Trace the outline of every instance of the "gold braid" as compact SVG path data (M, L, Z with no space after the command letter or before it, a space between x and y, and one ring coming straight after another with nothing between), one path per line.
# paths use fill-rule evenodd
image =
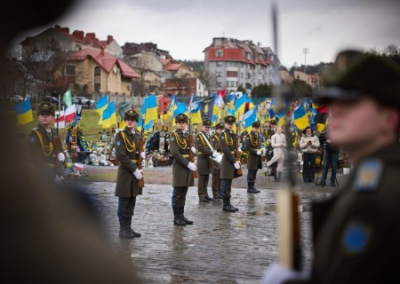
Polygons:
M225 131L224 134L224 135L226 143L228 146L232 146L233 144L233 139L231 136L230 141L228 141L228 138Z
M258 145L258 139L256 139L252 140L252 136L253 135L249 134L251 145L255 147L256 146Z
M40 142L43 154L46 156L50 156L52 154L54 147L51 141L49 144L49 146L45 145L42 137L40 133L36 130L34 131L36 132Z
M121 132L122 137L124 141L125 146L128 152L132 152L134 151L136 146L134 141L133 140L131 144L129 140L126 136L124 132Z
M178 133L174 132L174 135L176 139L178 147L182 149L186 149L187 147L187 142L185 138L183 138L183 141L180 139Z
M203 135L201 134L199 134L199 136L202 142L203 146L206 146L204 147L209 148L207 144L204 139Z

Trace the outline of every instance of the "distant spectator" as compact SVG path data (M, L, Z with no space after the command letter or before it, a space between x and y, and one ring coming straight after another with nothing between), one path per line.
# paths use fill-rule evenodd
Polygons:
M326 181L329 168L331 165L332 169L330 181L330 186L335 186L336 184L336 175L338 167L339 157L340 148L331 144L331 140L328 137L328 126L326 126L326 130L319 135L319 138L320 142L323 147L323 157L324 155L323 162L323 172L321 180L319 184L319 185L324 186L326 185Z
M303 154L303 168L302 173L304 182L315 182L316 157L316 153L320 145L319 140L314 134L311 127L307 126L303 132L303 135L299 143L299 147Z

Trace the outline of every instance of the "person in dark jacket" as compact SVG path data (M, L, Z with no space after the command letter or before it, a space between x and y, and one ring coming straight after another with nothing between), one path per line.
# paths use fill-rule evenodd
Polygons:
M220 164L218 165L214 163L212 170L212 186L213 198L216 199L222 199L221 179L220 178ZM222 151L220 145L220 140L221 134L224 128L224 124L225 123L221 122L216 124L215 129L215 133L212 137L211 139L211 143L213 147L218 153L222 154Z
M350 50L339 53L331 71L323 76L325 88L320 92L318 102L330 106L329 137L333 145L341 146L347 153L354 168L339 193L326 200L312 202L314 254L311 275L306 275L286 268L281 265L274 265L267 272L263 283L339 283L343 284L358 283L398 283L400 279L398 271L398 261L400 257L400 203L400 145L397 139L397 129L400 124L400 67L389 59L375 55ZM277 282L278 277L281 281Z
M319 185L324 186L326 185L326 183L329 167L333 168L332 169L330 180L330 186L332 187L336 186L336 177L339 161L340 146L333 145L331 140L327 138L328 133L329 129L329 125L327 125L325 131L322 136L320 133L319 139L322 143L323 151L323 171L321 179Z
M142 188L138 186L138 180L143 178L141 171L139 171L137 163L140 152L142 153L142 157L144 160L144 152L138 149L140 134L136 127L139 119L139 115L136 111L130 110L124 113L124 117L126 125L124 130L117 133L115 140L116 156L119 161L119 163L116 186L115 192L115 196L119 197L118 206L118 217L120 225L120 229L119 236L122 238L132 238L139 237L142 235L132 230L131 225L133 215L137 196L142 194Z

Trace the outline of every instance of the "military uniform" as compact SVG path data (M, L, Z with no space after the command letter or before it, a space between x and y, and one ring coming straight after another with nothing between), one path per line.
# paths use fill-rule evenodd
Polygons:
M208 146L207 141L210 142L210 135L204 131L200 131L196 136L195 143L197 151L197 167L199 176L198 181L198 195L201 202L207 202L213 199L208 195L207 188L209 180L209 176L212 170L212 165L210 161L210 156L212 156L213 152ZM211 126L211 120L205 119L202 124L204 126Z
M222 186L223 206L223 211L232 212L238 211L238 209L232 206L230 202L231 196L231 189L232 181L235 176L235 169L234 165L237 161L236 162L235 154L238 150L236 146L239 138L236 134L229 130L225 128L220 137L220 145L221 149L224 154L221 164L221 168L220 177L222 181L221 188ZM224 118L224 123L234 123L237 119L233 116L228 116Z
M39 124L34 128L32 129L29 135L28 141L28 145L27 149L30 160L33 164L32 166L41 168L50 180L54 180L57 175L57 166L58 160L55 146L56 130L51 126L47 131L45 127ZM52 104L47 102L43 102L38 105L38 115L41 113L50 113L54 118L55 112L55 106Z
M222 165L219 165L219 167L212 166L212 187L213 195L214 199L222 199L221 179L220 178L220 168L218 168ZM213 147L217 152L222 154L222 151L220 145L220 134L216 133L212 136L211 140L211 144ZM221 122L214 127L217 129L224 129L224 124Z
M117 213L120 225L120 237L130 238L135 237L140 237L140 234L131 229L132 215L133 217L136 200L136 196L141 195L142 193L142 188L138 186L138 181L133 173L138 169L137 163L140 152L138 148L140 135L137 129L131 130L126 127L124 130L117 133L115 139L115 149L116 157L119 161L117 180L115 190L115 196L119 197L118 208L118 213ZM129 110L124 114L124 119L132 119L138 121L139 119L139 114L133 110Z
M174 224L179 225L192 224L193 222L185 218L184 213L184 207L189 186L194 186L194 180L192 176L192 171L188 168L190 151L189 142L189 134L178 129L172 133L170 140L170 152L172 157L174 158L172 167L173 177L173 185L172 206L174 214ZM181 121L188 123L188 117L184 114L179 114L175 118L176 122Z
M262 140L260 134L252 131L246 136L246 148L248 151L248 158L247 163L248 173L247 177L248 187L247 192L250 193L260 193L254 186L258 169L262 169L262 162L261 158L262 150ZM257 121L252 124L252 127L260 127L260 123Z
M314 259L311 276L307 283L342 283L399 283L398 262L400 258L400 191L400 145L396 138L396 122L399 126L400 96L400 68L394 63L379 56L352 51L344 51L337 56L332 72L325 75L324 81L325 87L319 94L317 102L332 107L332 125L340 125L353 109L359 112L365 111L375 118L390 117L394 120L377 121L376 137L372 133L363 140L353 141L342 138L344 150L348 150L349 158L355 161L354 168L338 194L324 201L314 201L312 205L313 223ZM358 131L353 137L359 137L372 130L364 130L356 121L348 120L349 127ZM337 128L331 131L332 142L347 131ZM382 126L387 126L384 138L379 137ZM340 110L341 106L349 101L349 109ZM364 145L364 149L358 149L356 145ZM365 149L375 149L363 153Z

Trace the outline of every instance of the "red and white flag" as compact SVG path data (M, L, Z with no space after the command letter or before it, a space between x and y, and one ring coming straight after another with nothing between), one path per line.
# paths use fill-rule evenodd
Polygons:
M74 104L70 106L65 109L65 122L68 122L75 121L76 109L76 108L75 104Z
M223 90L218 90L217 92L217 96L221 96L223 99L225 96L225 89Z
M57 127L60 129L65 128L65 117L63 112L62 111L58 111L54 114L56 115L54 121L54 125L57 129ZM57 125L58 122L58 127Z

